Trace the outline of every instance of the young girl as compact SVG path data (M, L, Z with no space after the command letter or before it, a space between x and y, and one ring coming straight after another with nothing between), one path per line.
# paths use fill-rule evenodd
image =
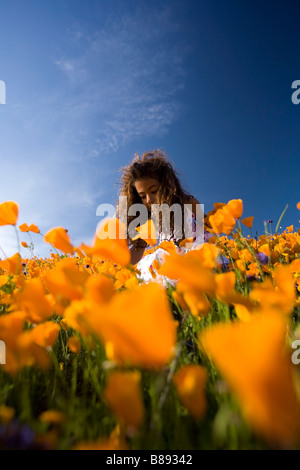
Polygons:
M130 164L122 168L123 172L121 180L120 196L126 196L128 208L135 204L142 204L146 207L147 219L153 218L153 204L159 205L166 204L168 208L176 204L181 210L181 220L179 228L173 212L170 210L170 223L168 231L162 224L161 214L159 220L156 247L165 240L174 242L180 251L180 242L185 239L193 237L192 248L203 242L203 220L196 220L196 215L202 212L196 208L201 207L199 201L183 188L176 171L162 150L156 150L152 152L145 152L141 157L136 155ZM140 238L136 239L128 234L128 241L131 254L131 263L137 266L138 270L142 272L142 278L149 277L149 268L152 264L154 259L161 261L165 250L158 249L154 251L151 245L151 254L147 255L148 244ZM129 210L126 215L127 228L136 217L136 214L131 214Z

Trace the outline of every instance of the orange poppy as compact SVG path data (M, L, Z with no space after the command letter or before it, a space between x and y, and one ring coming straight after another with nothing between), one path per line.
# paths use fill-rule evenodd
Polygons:
M213 361L237 398L245 418L256 433L276 446L285 447L291 447L298 435L299 427L299 403L294 383L290 353L287 347L286 340L288 321L284 315L269 309L263 313L257 313L250 321L221 324L217 324L204 330L199 336L199 346Z
M111 409L121 423L121 425L129 426L137 429L142 425L145 413L143 400L140 383L141 379L141 375L139 371L122 372L120 371L113 371L108 375L107 382L104 392L104 398Z
M109 260L121 265L128 265L130 262L130 253L126 237L125 236L125 226L117 219L111 219L105 222L100 226L95 235L91 246L84 244L80 245L80 250L84 252L88 256L94 256L99 257L103 260Z
M254 217L252 216L248 216L250 217L247 217L241 220L241 224L242 222L247 228L251 228L253 224Z
M243 201L240 199L233 199L228 202L226 206L226 210L230 212L234 218L234 219L238 219L242 216L243 210Z
M0 204L0 226L9 225L15 225L18 219L19 211L19 206L16 202L12 201L8 201Z
M146 241L148 245L155 245L157 241L156 232L154 224L151 218L147 222L139 227L136 227L136 230L139 234L132 238L132 240L136 240L136 239L140 238Z
M55 227L57 228L53 228L47 232L44 236L45 243L46 242L52 244L55 248L67 254L73 254L74 249L71 243L69 235L68 235L66 230L62 227Z
M201 419L204 417L207 407L207 402L205 394L205 387L208 377L207 370L202 366L194 364L190 364L181 367L175 374L173 378L173 381L176 387L179 397L183 404L196 419Z
M174 355L176 341L177 323L174 319L171 311L167 294L161 286L155 283L150 283L142 285L131 291L124 291L114 295L108 303L99 303L83 301L79 302L72 302L66 313L65 318L74 325L79 324L79 328L86 328L104 343L108 359L122 365L129 363L135 366L142 366L146 368L164 367Z

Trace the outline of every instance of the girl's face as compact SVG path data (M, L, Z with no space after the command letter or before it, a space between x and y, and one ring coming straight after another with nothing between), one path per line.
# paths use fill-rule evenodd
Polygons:
M147 208L149 211L151 208L151 204L157 203L157 197L158 191L160 187L160 183L157 179L153 178L142 178L144 179L137 180L134 185L143 203Z

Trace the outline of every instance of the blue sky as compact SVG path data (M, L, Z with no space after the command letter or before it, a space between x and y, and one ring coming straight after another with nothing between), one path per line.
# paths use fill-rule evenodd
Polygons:
M134 154L161 147L166 151L189 189L209 212L215 203L240 197L244 203L244 217L254 215L254 232L264 233L264 220L273 219L273 229L287 203L288 209L281 223L282 229L291 224L299 228L300 213L295 206L300 199L299 181L300 167L300 106L292 103L292 82L300 79L299 32L299 3L292 1L180 0L147 2L143 0L40 0L1 0L0 59L0 79L6 84L6 104L0 104L0 143L1 175L0 201L15 200L20 204L19 223L36 223L44 233L56 225L67 228L74 245L91 242L99 220L95 213L99 204L117 202L120 167L129 163ZM12 227L1 227L0 232L0 245L8 256L16 252L17 244ZM33 234L36 256L48 256L50 247Z

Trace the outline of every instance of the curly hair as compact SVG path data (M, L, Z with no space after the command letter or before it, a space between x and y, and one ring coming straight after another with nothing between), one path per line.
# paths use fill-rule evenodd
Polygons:
M120 169L124 172L121 177L119 196L126 196L128 207L137 203L142 204L142 201L135 187L135 182L145 178L153 178L158 180L160 184L157 194L157 203L162 204L164 203L170 206L174 204L180 204L182 208L187 199L193 196L182 187L178 173L171 162L167 157L163 150L158 149L153 151L147 151L140 156L136 153L130 164ZM128 235L128 239L129 243L133 243L138 246L146 246L145 242L138 240L134 243ZM136 217L127 215L127 226ZM171 228L174 221L171 213ZM152 217L148 210L148 219Z

